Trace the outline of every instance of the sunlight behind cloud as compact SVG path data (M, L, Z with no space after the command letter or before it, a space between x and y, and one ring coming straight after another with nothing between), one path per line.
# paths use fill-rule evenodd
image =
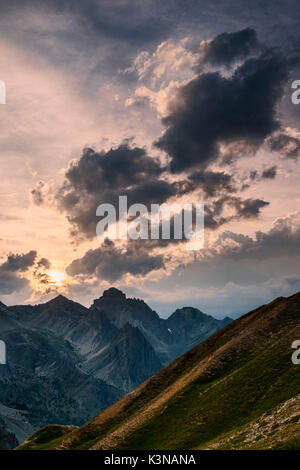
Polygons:
M52 284L59 287L63 285L66 278L65 274L64 273L60 271L55 269L51 269L48 274L49 274L50 282Z

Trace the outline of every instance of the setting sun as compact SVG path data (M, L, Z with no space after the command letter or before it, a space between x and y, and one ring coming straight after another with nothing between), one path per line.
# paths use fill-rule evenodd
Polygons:
M56 286L62 286L64 282L65 278L65 274L64 273L60 271L55 269L51 269L49 272L50 282Z

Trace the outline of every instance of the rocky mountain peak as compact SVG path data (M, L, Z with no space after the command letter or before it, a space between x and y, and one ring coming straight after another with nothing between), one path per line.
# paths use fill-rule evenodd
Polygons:
M126 295L120 290L116 288L112 287L103 292L103 294L101 298L108 299L119 300L126 299Z
M54 298L50 300L47 304L54 304L61 305L72 302L71 300L70 300L66 297L60 294Z

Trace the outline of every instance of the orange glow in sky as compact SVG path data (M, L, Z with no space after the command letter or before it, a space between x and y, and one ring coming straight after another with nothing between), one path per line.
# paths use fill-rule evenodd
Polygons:
M51 269L48 274L50 278L50 282L54 285L59 287L63 285L66 278L65 274L64 273L60 271L55 269Z

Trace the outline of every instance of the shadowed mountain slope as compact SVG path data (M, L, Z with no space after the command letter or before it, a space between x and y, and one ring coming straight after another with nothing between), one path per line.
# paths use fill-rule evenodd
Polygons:
M22 448L93 449L148 449L259 448L299 448L300 412L300 366L291 363L292 343L300 337L300 293L288 298L279 298L269 304L255 310L235 321L163 369L136 389L82 427L54 440L49 440L41 446L36 444L34 435Z
M6 430L13 432L20 443L36 429L49 424L81 425L102 409L106 408L154 374L173 359L193 346L193 341L203 339L224 325L224 321L205 316L205 322L196 316L180 315L172 324L173 332L168 327L168 320L163 320L142 300L128 298L119 290L112 288L104 292L102 297L94 301L91 307L87 308L60 295L46 303L37 305L23 305L7 307L0 302L0 339L6 342L7 350L7 364L0 367L0 416L3 420ZM183 335L178 334L179 330L185 331Z
M0 450L11 450L17 447L19 443L15 435L7 431L4 427L5 423L0 417Z

